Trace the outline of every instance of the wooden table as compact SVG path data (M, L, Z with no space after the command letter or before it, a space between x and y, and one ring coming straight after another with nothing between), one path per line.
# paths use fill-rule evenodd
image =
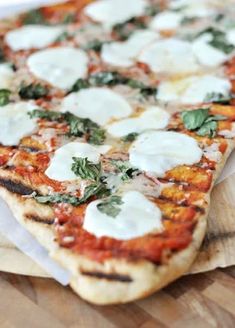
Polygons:
M64 288L52 279L40 278L35 278L5 273L0 273L0 328L7 328L45 328L75 327L88 328L107 328L111 327L130 328L139 327L143 328L164 327L195 327L199 328L210 327L235 327L235 267L225 268L211 272L187 276L180 279L163 290L146 299L137 302L124 305L103 307L90 305L75 295L69 287Z

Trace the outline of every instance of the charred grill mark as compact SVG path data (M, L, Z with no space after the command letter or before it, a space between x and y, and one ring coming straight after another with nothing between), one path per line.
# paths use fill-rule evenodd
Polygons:
M25 147L21 147L20 149L26 151L30 153L36 153L42 150L39 148L33 147L29 147L23 146Z
M0 186L1 186L5 188L9 191L16 194L21 195L30 195L35 191L31 188L26 186L20 182L11 180L11 179L4 178L0 178Z
M25 218L32 221L39 223L47 224L48 225L52 225L54 223L54 219L53 218L45 217L41 217L35 214L27 213L26 215L25 213Z
M129 283L133 281L131 277L127 275L123 275L112 273L114 274L109 274L101 272L95 271L92 272L88 271L81 271L82 275L83 275L100 279L104 279L112 281L117 281L127 283Z

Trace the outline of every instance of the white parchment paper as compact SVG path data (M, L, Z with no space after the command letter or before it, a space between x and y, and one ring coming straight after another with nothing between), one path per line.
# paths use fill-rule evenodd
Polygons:
M68 285L70 278L70 273L66 270L60 266L48 256L47 250L39 244L33 236L25 229L19 224L13 216L10 210L3 200L0 197L0 232L19 249L31 258L38 264L55 279L63 285Z

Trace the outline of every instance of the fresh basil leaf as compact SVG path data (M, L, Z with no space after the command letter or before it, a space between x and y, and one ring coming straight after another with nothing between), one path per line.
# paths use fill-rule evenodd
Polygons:
M208 33L212 36L212 40L208 42L211 46L222 51L226 54L230 54L234 49L235 47L227 41L226 34L225 32L220 30L213 27L209 27L202 31L198 34L199 36L204 34Z
M139 18L135 17L137 18L133 18L123 23L116 24L113 28L113 32L116 34L119 39L123 41L127 40L132 33L137 29L144 29L147 27L145 23Z
M90 135L89 133L88 139L87 139L89 143L96 145L101 145L103 144L106 137L106 133L104 129L100 128L94 128L93 130L92 128Z
M161 8L156 4L151 6L148 6L145 10L145 15L148 16L154 16L159 13L161 12Z
M114 195L112 196L111 196L107 199L103 200L102 202L97 205L97 209L101 212L111 217L115 218L121 212L121 208L118 206L123 204L123 202L120 196Z
M36 100L41 98L47 96L49 91L47 87L44 86L39 83L35 84L31 83L32 84L26 85L22 84L19 91L19 96L23 99L34 99Z
M117 171L117 172L121 174L121 178L123 181L127 181L133 178L135 174L136 174L140 171L139 170L132 167L128 161L114 160L111 161L111 162L115 167Z
M51 121L59 121L63 120L63 113L51 111L41 110L36 109L31 112L28 112L28 114L30 117L31 118L36 118L45 119Z
M127 135L123 137L122 136L122 141L125 142L131 142L135 141L139 134L137 133L131 133Z
M205 136L214 137L216 135L217 125L218 125L216 121L207 121L209 122L205 122L197 131L197 134L200 136Z
M0 48L0 63L1 63L5 62L5 58L3 50Z
M105 71L104 72L100 72L95 74L93 74L89 77L89 81L90 85L95 86L106 86L104 85L114 86L120 84L124 84L128 83L128 79L117 72L113 72Z
M202 125L209 115L209 108L200 108L195 110L189 111L185 111L181 113L181 117L183 121L185 127L189 130L194 130L201 127Z
M91 184L85 188L83 197L80 200L81 203L83 203L90 199L90 198L96 196L97 198L101 198L110 195L110 191L105 184L100 182L101 183L97 183Z
M81 91L79 90L83 89L89 88L89 85L90 87L88 80L86 79L79 78L74 84L69 91L69 93Z
M212 121L217 121L226 120L227 118L226 116L222 115L211 115L213 116L209 116L205 121L205 123Z
M75 22L76 20L76 14L72 13L69 13L65 14L65 15L63 19L62 24L70 24Z
M100 52L102 48L103 45L109 43L108 41L101 41L96 39L94 40L93 40L87 43L85 47L84 46L84 50L88 51L89 50L93 50L97 52Z
M44 196L38 195L34 196L34 199L43 204L63 203L67 203L70 204L74 206L78 206L84 203L94 196L102 198L103 197L107 196L111 193L110 192L103 183L95 183L90 185L85 188L83 197L79 198L68 194L60 194L48 195Z
M221 104L230 104L231 100L232 100L232 96L230 95L226 96L220 93L211 92L213 93L208 93L205 98L204 101L205 102L211 102Z
M185 17L181 20L181 24L184 25L189 24L193 24L195 21L196 23L197 17Z
M40 9L36 9L28 12L23 16L23 21L21 22L25 25L46 25L47 23Z
M80 199L74 196L73 196L66 194L53 194L55 195L39 196L37 195L33 197L38 201L38 202L43 204L58 203L66 203L70 204L74 206L78 206L80 203Z
M11 91L7 89L0 89L0 106L4 106L8 104L10 101L10 99Z
M55 40L55 42L61 42L65 41L71 37L72 35L66 31L62 32Z
M28 113L31 118L38 118L45 119L51 121L60 121L58 122L64 121L68 123L69 127L69 135L79 137L86 136L87 140L89 143L98 145L102 144L106 137L105 132L99 125L87 118L80 118L68 112L64 113L50 111L40 110L35 110Z
M100 180L101 172L102 172L101 165L100 163L96 164L93 163L88 160L88 158L73 157L72 159L73 161L72 168L71 168L75 175L81 177L79 178L86 179L95 181L99 181Z

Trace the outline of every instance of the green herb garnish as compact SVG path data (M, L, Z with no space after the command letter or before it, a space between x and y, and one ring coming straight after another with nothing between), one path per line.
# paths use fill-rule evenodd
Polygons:
M226 119L227 118L221 115L210 115L209 112L209 108L200 108L195 110L189 111L185 111L181 113L181 117L183 121L185 128L189 130L194 131L199 135L201 136L205 136L214 137L216 134L216 132L218 125L217 121Z
M102 170L101 169L101 163L95 164L94 163L89 161L88 158L73 157L72 160L73 160L72 169L76 176L78 176L83 179L93 180L98 182L100 179Z
M62 23L63 24L70 24L75 22L76 20L76 14L72 13L67 13L64 17Z
M0 89L0 106L4 106L8 104L10 101L10 99L11 91L7 89Z
M61 122L65 121L69 126L69 135L79 137L86 137L87 141L92 144L99 145L103 143L105 139L105 130L100 127L99 125L87 118L80 118L68 112L64 113L49 111L39 110L35 110L29 113L31 118L38 118L45 119L51 121L57 121Z
M122 23L116 24L113 28L113 30L120 40L126 40L135 30L140 29L144 29L147 27L145 22L139 17L134 17Z
M120 196L114 195L113 195L103 201L97 205L97 209L101 212L105 214L114 218L121 212L121 208L118 206L123 204L123 202Z
M42 196L38 195L34 196L34 200L35 199L40 203L44 204L55 203L66 203L70 204L74 206L78 206L80 203L80 199L77 197L71 195L65 194L53 194L55 195L50 195Z
M142 96L147 97L154 95L157 93L157 88L153 87L147 86L143 83L140 81L136 80L123 76L117 72L98 72L100 73L93 74L87 79L78 79L72 87L69 93L74 92L76 92L82 89L83 89L96 86L113 86L117 85L122 84L126 85L134 89L139 89Z
M22 85L19 91L19 96L23 99L38 99L47 96L48 92L49 92L48 88L44 86L39 83L35 84L31 83L32 84L26 85L22 84Z
M72 35L66 31L62 32L55 40L55 42L61 42L65 41L71 37Z
M31 118L37 118L44 119L50 121L62 121L63 119L64 114L59 112L49 111L35 109L31 112L28 112L28 114L30 117Z
M137 133L131 133L121 138L123 142L131 142L135 141L139 134Z
M199 36L208 33L212 36L212 40L208 42L211 46L218 49L222 51L226 54L229 54L234 50L235 46L228 42L228 41L226 37L226 33L225 32L220 30L213 27L210 27L202 31L197 35Z
M230 95L226 96L221 93L217 93L214 92L207 94L204 100L204 102L209 102L221 104L230 104L231 100L232 100L232 96Z
M84 203L89 200L92 196L103 197L109 195L109 191L104 184L100 183L96 183L98 184L92 184L88 186L85 188L83 197L79 198L68 194L60 194L48 195L44 196L38 195L34 196L34 199L43 204L58 203L65 203L70 204L74 206L78 206Z
M119 174L120 172L121 176L121 180L126 181L132 179L134 175L138 173L139 171L139 170L132 167L131 166L129 162L127 161L116 160L112 160L111 162L115 167Z
M0 48L0 63L1 63L5 62L5 58L3 50Z
M22 23L25 25L46 25L47 23L40 9L36 9L28 12L23 16L23 19Z
M93 50L97 52L100 52L102 48L103 45L108 43L108 41L101 41L96 39L94 40L93 40L87 43L85 47L84 46L84 50L88 51L89 50Z

